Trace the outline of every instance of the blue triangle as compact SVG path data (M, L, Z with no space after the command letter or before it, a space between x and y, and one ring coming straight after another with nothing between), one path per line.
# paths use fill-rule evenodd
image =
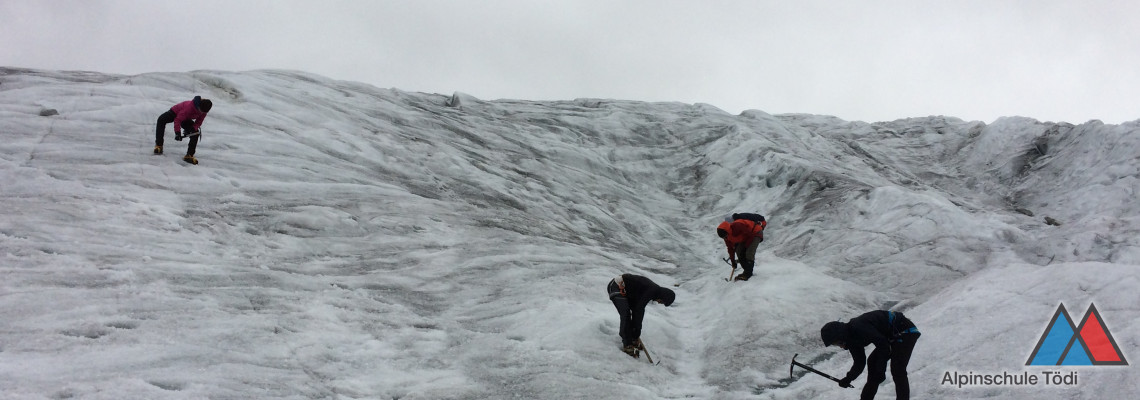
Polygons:
M1043 335L1038 346L1027 365L1052 366L1059 365L1075 335L1074 325L1062 304L1058 309L1054 316L1052 323ZM1082 348L1077 351L1083 353Z

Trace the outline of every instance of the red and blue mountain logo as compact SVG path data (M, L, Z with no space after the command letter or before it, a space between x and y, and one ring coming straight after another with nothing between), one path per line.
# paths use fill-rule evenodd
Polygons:
M1025 365L1042 366L1081 366L1128 365L1116 342L1094 304L1090 305L1079 325L1075 324L1062 303L1057 309L1051 321L1039 340Z

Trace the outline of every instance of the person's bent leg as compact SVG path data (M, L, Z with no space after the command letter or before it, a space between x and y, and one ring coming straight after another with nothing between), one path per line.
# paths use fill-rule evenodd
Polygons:
M899 400L909 400L909 379L906 371L913 349L920 334L918 333L902 334L902 342L896 343L892 346L892 353L890 358L892 378L896 388L896 398Z
M743 270L742 277L750 278L753 274L754 265L754 260L748 259L743 259L739 261Z
M611 281L607 288L607 292L619 315L619 336L621 337L623 346L627 346L632 345L635 338L630 338L629 327L629 323L631 316L631 312L629 307L627 298L623 296L616 282Z
M168 110L168 111L160 115L156 123L156 137L155 146L162 146L164 141L164 133L166 125L173 122L176 116L174 112Z
M181 123L182 132L184 133L183 137L188 136L196 131L193 120L186 120ZM198 142L200 135L196 135L194 136L190 136L190 140L188 146L186 156L194 156L196 150L196 146Z
M755 257L759 244L763 240L759 238L755 238L746 246L742 247L740 252L738 252L738 258L744 270L744 275L748 277L752 277L755 263Z
M879 385L885 381L885 376L887 364L890 357L890 349L883 349L877 348L867 357L867 381L861 393L860 400L870 400L874 398Z
M197 130L194 126L195 122L192 120L183 120L180 125L182 136L184 137L191 136L189 135Z
M196 135L191 137L188 145L187 154L189 156L194 156L196 149L197 144L199 140L200 135Z

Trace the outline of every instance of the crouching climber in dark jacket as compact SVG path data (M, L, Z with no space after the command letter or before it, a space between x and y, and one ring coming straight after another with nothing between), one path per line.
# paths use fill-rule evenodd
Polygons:
M622 351L634 357L639 357L639 349L641 348L640 337L645 309L650 301L656 301L666 306L671 305L675 299L675 294L672 290L661 287L647 277L630 274L623 274L610 281L607 288L609 296L620 316L620 324L619 333L622 340Z
M900 312L878 310L869 312L852 319L847 323L835 321L826 323L821 330L821 338L826 346L836 345L849 351L853 358L853 365L845 377L839 380L839 387L851 387L850 383L861 374L866 363L868 370L867 381L861 393L860 400L870 400L874 398L879 384L885 381L885 371L889 361L892 377L895 383L897 399L904 400L909 399L909 382L906 371L913 349L920 334L915 325ZM869 358L865 356L864 347L873 343L875 347Z

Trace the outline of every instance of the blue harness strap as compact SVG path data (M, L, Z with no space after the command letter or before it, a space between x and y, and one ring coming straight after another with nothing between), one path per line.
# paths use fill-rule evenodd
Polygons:
M902 334L915 333L919 333L916 327L912 327L897 333L897 336L901 336ZM888 321L889 325L893 328L894 326L895 312L891 311L888 311ZM901 341L901 339L896 339L896 341Z

